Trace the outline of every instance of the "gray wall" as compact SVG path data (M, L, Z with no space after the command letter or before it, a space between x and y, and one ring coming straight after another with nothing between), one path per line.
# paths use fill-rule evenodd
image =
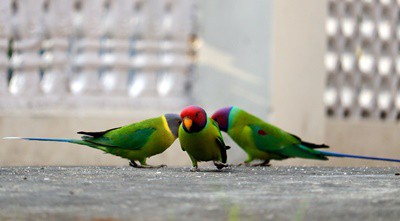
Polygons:
M207 0L199 2L199 32L201 44L198 67L194 90L195 103L205 107L210 115L218 108L235 105L247 110L263 118L267 118L270 105L270 85L272 41L272 1L223 0L217 1ZM227 144L234 147L229 152L230 161L241 162L246 156L229 137L225 136Z
M273 68L271 72L271 105L272 109L270 117L271 122L278 126L307 140L315 142L325 142L324 136L325 122L323 100L323 95L325 84L325 69L324 65L325 43L325 34L326 0L320 0L288 1L274 1L273 18L273 64ZM286 164L318 164L318 161L292 159L281 163Z
M237 105L252 111L256 114L264 117L267 115L269 104L269 90L270 83L269 79L271 67L271 59L272 1L254 1L238 0L234 1L224 0L217 1L209 0L199 2L199 30L202 46L199 52L199 58L198 75L195 86L195 97L198 103L204 105L210 112L221 107L232 105Z
M297 1L275 1L205 1L201 4L200 31L203 44L200 54L199 76L196 93L199 103L205 105L210 110L229 105L237 105L264 119L306 139L318 142L324 142L324 119L323 94L325 83L325 70L323 61L325 50L325 35L326 1L315 0ZM278 164L314 164L319 162L300 160L289 160ZM236 160L243 159L242 151L235 151L230 155Z

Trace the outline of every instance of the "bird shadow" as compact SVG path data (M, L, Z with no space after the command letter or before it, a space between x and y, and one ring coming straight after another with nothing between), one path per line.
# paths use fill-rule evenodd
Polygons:
M219 169L208 168L204 169L201 168L197 171L195 172L200 172L215 173L231 173L235 171L234 168L228 167L227 168Z

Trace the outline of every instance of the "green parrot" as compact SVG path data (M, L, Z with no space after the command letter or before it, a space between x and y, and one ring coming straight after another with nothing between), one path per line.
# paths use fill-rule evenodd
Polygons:
M208 118L205 111L201 107L195 106L188 106L182 110L181 115L182 123L179 129L179 140L183 151L187 152L192 162L193 167L192 167L191 171L198 171L198 161L213 161L214 165L219 169L229 166L226 164L227 160L227 155L226 150L230 148L225 145L223 138L216 122L210 118Z
M218 123L220 130L227 132L230 137L247 153L248 157L243 164L248 165L255 159L263 160L262 164L257 164L252 166L269 166L270 160L280 160L297 157L302 158L322 160L328 160L328 157L343 157L396 162L400 162L400 159L395 159L374 157L354 155L318 150L318 148L329 148L329 146L322 144L315 144L301 140L298 136L291 134L279 128L267 123L243 110L234 106L219 109L210 117Z
M146 159L150 157L164 152L178 137L178 129L181 122L179 115L175 114L166 114L159 117L149 119L139 122L120 127L98 132L87 132L81 131L77 134L84 134L80 139L69 139L47 138L10 137L6 137L2 139L18 139L40 141L47 141L64 142L84 145L130 160L129 166L139 168L160 167L165 165L155 166L146 165ZM135 161L135 160L140 161L140 166Z

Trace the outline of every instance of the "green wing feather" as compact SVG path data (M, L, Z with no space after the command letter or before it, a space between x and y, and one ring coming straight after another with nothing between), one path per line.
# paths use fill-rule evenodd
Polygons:
M326 160L327 158L322 155L318 152L302 144L303 143L299 138L288 133L278 128L273 127L269 128L262 127L258 125L248 125L252 132L252 134L256 148L262 151L269 152L281 155L288 157L298 157L305 158Z
M256 146L259 150L266 151L278 151L284 148L289 145L300 143L297 139L282 131L275 128L269 128L263 127L259 125L252 124L248 126L251 130L253 139Z
M117 148L131 150L139 150L147 143L150 138L151 140L151 136L157 129L153 127L141 127L135 124L133 124L122 127L108 130L101 134L103 132L78 132L81 134L86 134L90 136L83 136L82 139L87 142L97 145L101 146Z
M223 145L225 149L225 144L223 140L221 131L220 131L218 123L214 120L210 118L208 119L212 122L213 126L215 126L217 128L218 134L217 138L221 141L221 145Z

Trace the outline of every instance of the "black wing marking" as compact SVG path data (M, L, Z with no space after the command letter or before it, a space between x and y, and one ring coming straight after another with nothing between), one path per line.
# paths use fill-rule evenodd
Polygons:
M301 138L293 134L289 134L294 137L301 142L301 144L312 149L325 148L329 148L329 146L325 144L316 144L308 142L302 141Z
M289 134L292 136L297 139L297 140L302 141L301 138L296 135L292 134Z
M222 159L222 163L226 163L227 161L227 155L226 150L230 148L229 146L225 146L225 145L221 137L217 137L216 140L216 142L220 150Z
M105 131L97 132L90 132L80 131L76 133L78 134L82 134L92 136L93 138L97 138L102 136L107 133L113 130L115 130L120 128L122 127L116 127L118 128L113 128Z
M313 149L324 148L329 148L329 146L325 144L316 144L307 142L301 141L301 144L308 147Z

